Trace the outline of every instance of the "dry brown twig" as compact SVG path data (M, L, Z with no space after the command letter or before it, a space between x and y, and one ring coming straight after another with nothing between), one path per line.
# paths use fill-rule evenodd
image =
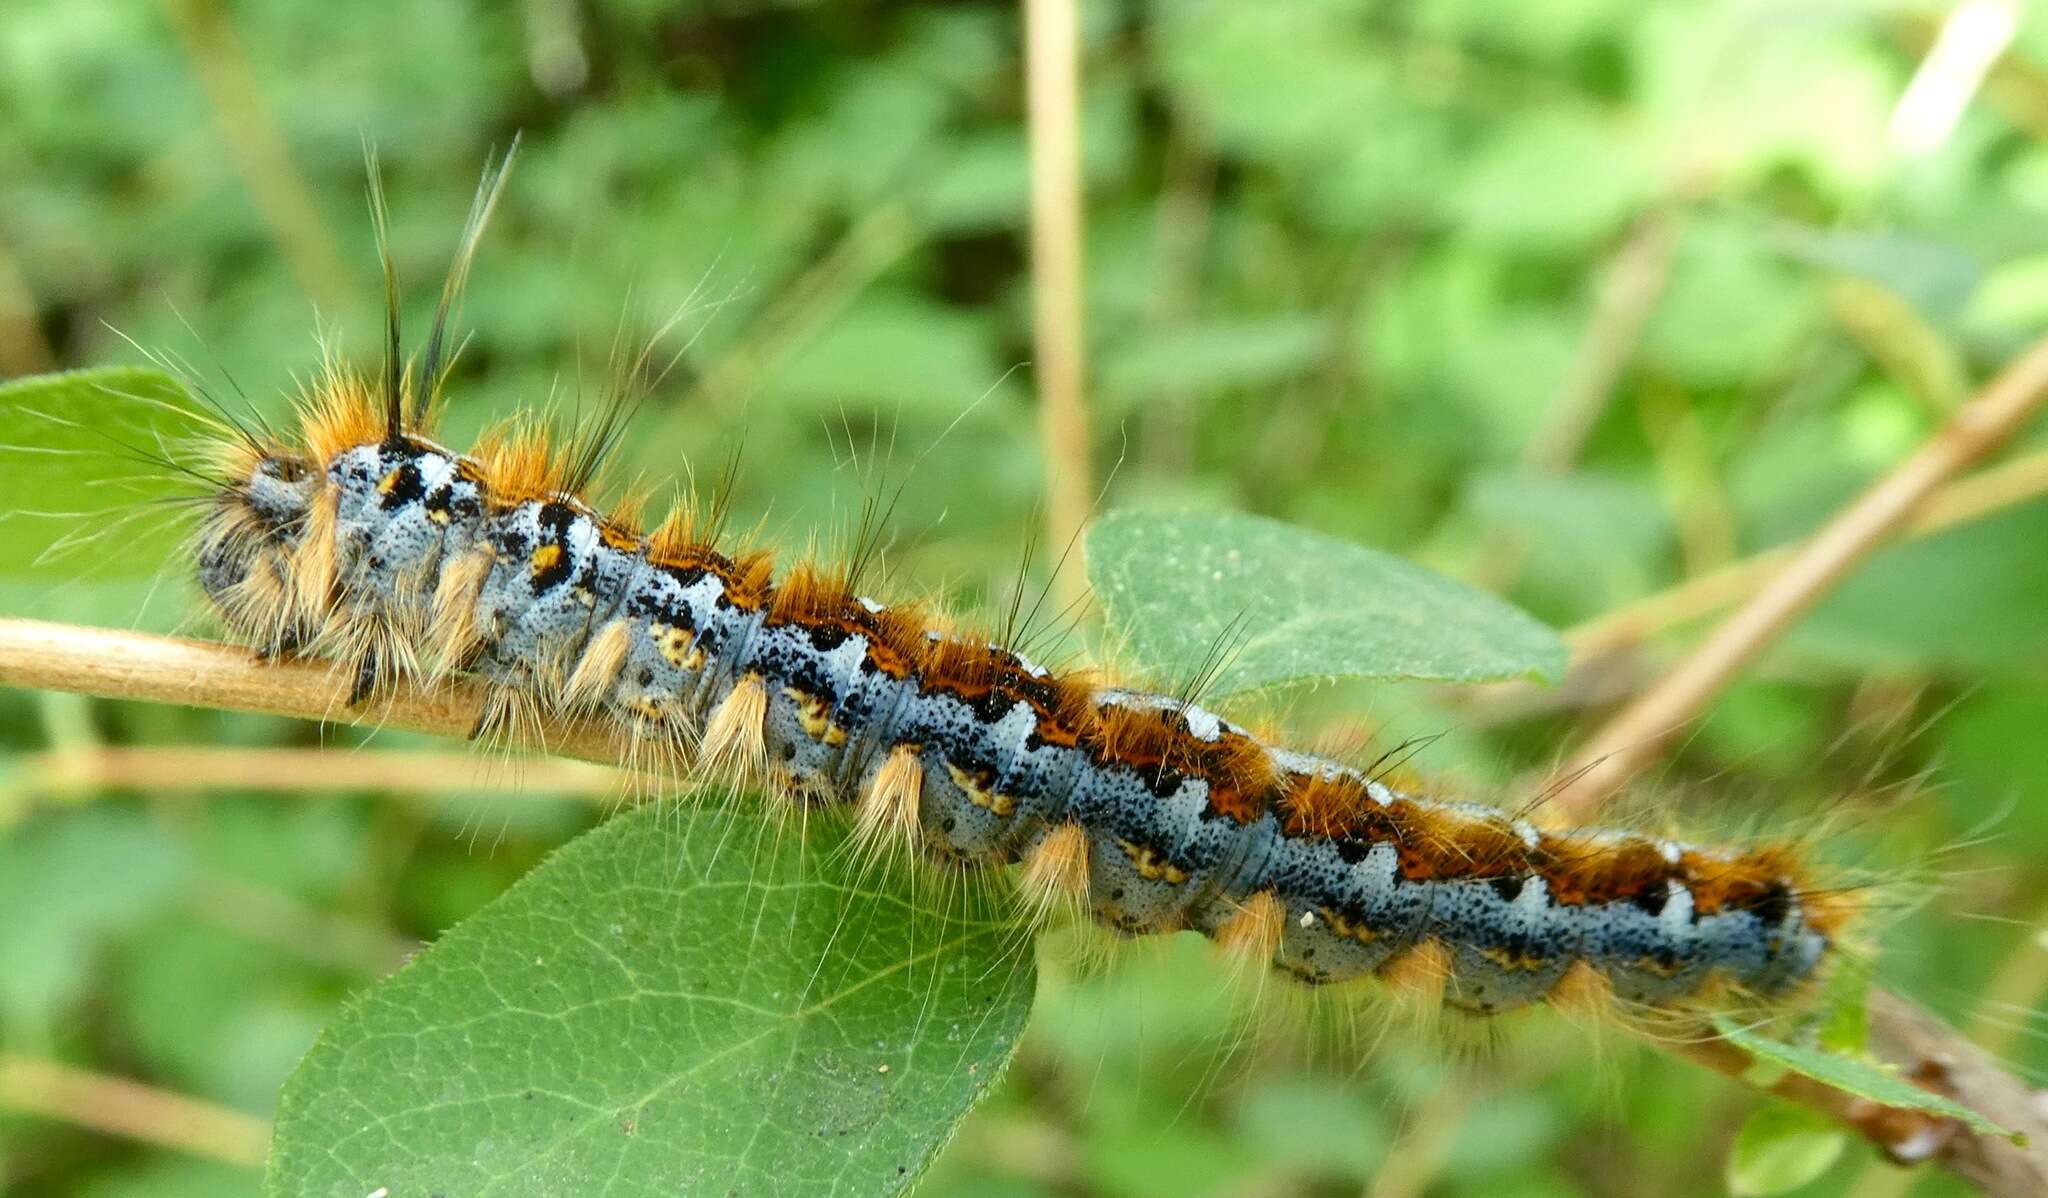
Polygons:
M470 734L482 709L482 690L468 682L416 690L349 709L347 679L329 663L309 660L257 662L248 651L206 642L21 619L0 619L0 684L36 688L399 729L460 738ZM562 726L547 742L519 746L606 765L619 763L619 745L609 726L587 720Z
M1566 631L1564 636L1576 662L1586 662L1620 650L1687 621L1699 619L1753 594L1792 559L1799 546L1791 545L1766 550L1702 574L1618 608ZM2048 493L2048 449L2021 455L1948 484L1928 499L1902 531L1902 538L1920 538L1963 524Z
M264 96L254 67L233 25L233 15L220 0L162 0L161 5L211 108L220 138L248 187L250 197L286 261L306 293L328 312L357 309L351 270L310 189L293 164L289 147L275 117L279 106Z
M1566 678L1556 685L1518 681L1452 688L1446 694L1471 724L1482 728L1537 713L1571 710L1618 701L1642 689L1648 669L1629 652L1663 633L1712 615L1753 595L1798 552L1797 543L1771 548L1705 572L1625 604L1564 631L1563 637L1572 657ZM1921 539L2048 495L2048 450L2034 450L1949 483L1929 498L1897 538L1901 542Z

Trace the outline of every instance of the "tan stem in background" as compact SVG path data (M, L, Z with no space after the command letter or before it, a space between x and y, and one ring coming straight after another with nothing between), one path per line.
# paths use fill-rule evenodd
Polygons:
M271 1134L267 1122L256 1116L165 1091L127 1079L106 1076L54 1062L0 1054L0 1109L76 1124L109 1135L135 1139L233 1165L261 1168Z
M2048 340L2041 340L1956 413L1930 441L1826 524L1748 601L1666 676L1597 732L1557 775L1553 809L1563 820L1580 822L1660 755L1669 739L1782 632L1808 610L1886 538L1908 522L1935 488L2003 443L2033 416L2048 396Z
M0 619L0 684L329 720L346 717L347 678L319 663L257 663L246 650L164 637L14 619ZM1787 1079L1771 1090L1841 1120L1888 1151L1898 1152L1903 1133L1952 1169L1998 1198L2048 1193L2048 1113L2036 1108L2026 1086L1957 1034L1903 1001L1880 995L1872 1003L1873 1039L1906 1076L1921 1079L2005 1126L2031 1134L2033 1148L2018 1147L1921 1113L1892 1111L1808 1079ZM376 702L361 718L379 725L447 735L464 736L474 723L480 694L469 685ZM619 747L606 729L593 724L567 728L541 748L601 762L618 763ZM1676 1046L1681 1051L1739 1079L1747 1074L1747 1057L1722 1041Z
M1752 595L1796 554L1797 544L1772 548L1702 573L1565 630L1563 636L1572 660L1565 680L1553 686L1525 680L1456 688L1447 692L1470 725L1486 727L1540 712L1567 710L1614 702L1643 688L1641 663L1622 659L1626 652L1670 630L1705 618ZM1928 536L2048 496L2048 450L2034 450L1950 483L1928 499L1898 538L1904 542Z
M1640 217L1609 262L1598 291L1587 335L1583 338L1553 402L1547 405L1544 422L1525 448L1524 465L1529 470L1546 474L1562 473L1574 463L1610 401L1624 370L1632 359L1667 284L1678 241L1681 220L1676 206L1659 208Z
M310 190L292 164L289 148L273 117L277 105L264 96L253 68L232 26L231 17L221 0L162 0L162 5L212 109L219 132L249 188L253 200L279 248L306 293L328 312L348 311L357 295L350 283L351 274Z
M1035 359L1041 440L1046 458L1047 542L1055 563L1054 594L1062 608L1086 597L1076 545L1091 508L1092 476L1086 403L1082 249L1083 199L1080 165L1079 88L1079 34L1077 0L1024 0L1031 193L1031 269Z

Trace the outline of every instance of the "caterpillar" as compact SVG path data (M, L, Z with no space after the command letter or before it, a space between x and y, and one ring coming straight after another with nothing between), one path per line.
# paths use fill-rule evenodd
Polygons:
M621 430L618 403L562 450L529 421L491 430L464 454L432 439L452 358L447 330L476 243L504 182L502 162L480 187L422 357L402 353L395 268L384 252L387 310L381 372L372 377L332 359L297 399L298 429L288 438L241 428L219 446L196 556L198 583L224 624L263 654L329 657L354 677L354 699L452 674L479 679L491 696L477 730L591 714L618 728L623 743L669 770L759 781L789 804L846 810L871 842L908 841L927 857L962 868L1020 864L1019 885L1040 906L1072 901L1114 931L1133 936L1190 929L1308 983L1429 976L1450 1008L1485 1015L1586 994L1626 1009L1698 1011L1792 996L1822 974L1856 912L1852 896L1815 886L1792 847L1716 848L1619 830L1550 830L1492 807L1404 793L1365 769L1268 741L1194 702L1039 665L997 639L953 631L917 605L884 603L861 595L850 572L802 562L778 574L769 553L734 550L686 505L653 528L584 499ZM381 236L385 219L372 172L372 208Z

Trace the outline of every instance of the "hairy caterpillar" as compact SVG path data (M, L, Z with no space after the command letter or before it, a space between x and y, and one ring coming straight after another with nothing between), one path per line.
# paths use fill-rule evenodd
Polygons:
M1344 763L1271 744L1191 702L1042 668L1001 643L945 630L921 609L864 598L847 575L800 563L778 579L768 554L731 552L686 512L647 531L582 499L620 433L617 407L559 452L531 424L503 429L461 454L430 439L448 370L447 324L479 235L503 183L502 166L481 188L422 358L409 364L400 347L394 270L386 254L387 321L383 368L374 380L332 364L302 398L296 439L240 434L221 448L220 485L199 533L198 580L225 622L267 654L307 653L336 660L355 677L355 697L455 672L483 679L495 695L478 728L594 712L618 727L623 745L669 769L759 779L791 803L847 807L868 839L909 841L934 858L969 866L1022 862L1021 883L1039 902L1078 901L1099 921L1128 935L1191 929L1310 983L1422 974L1441 983L1448 1006L1482 1015L1591 992L1638 1010L1701 1009L1792 994L1818 974L1855 912L1849 897L1814 887L1792 849L1723 850L1615 831L1553 832L1487 807L1407 795Z

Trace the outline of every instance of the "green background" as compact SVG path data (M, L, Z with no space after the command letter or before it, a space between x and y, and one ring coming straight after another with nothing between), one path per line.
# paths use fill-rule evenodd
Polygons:
M1083 115L1091 420L1107 507L1239 508L1391 552L1496 591L1565 628L1803 532L1928 435L1968 390L2048 324L2048 18L2028 11L2010 51L1938 147L1909 153L1887 130L1944 9L1901 3L1085 2ZM475 271L449 440L518 408L592 400L614 335L683 310L681 363L637 423L626 463L654 480L715 477L738 444L735 523L786 549L843 543L878 472L909 479L894 513L888 592L999 606L1043 499L1028 321L1025 142L1017 13L1011 5L540 0L501 4L13 0L0 7L0 377L141 359L117 332L234 382L269 415L319 359L318 329L349 354L375 350L377 281L363 194L363 139L383 157L411 325L421 327L483 158L521 131L523 156ZM591 803L550 795L69 794L36 772L48 749L110 744L312 745L319 733L295 723L5 692L0 713L0 1043L261 1114L341 1002L597 819ZM1554 1021L1515 1021L1482 1047L1240 1002L1201 943L1176 941L1098 954L1055 940L1019 1061L923 1183L932 1194L1605 1196L1714 1193L1751 1095L1681 1064ZM2024 1069L2048 1067L2038 1012L2048 848L2048 508L2037 499L1872 561L1727 693L1656 775L1643 819L1702 832L1827 827L1829 855L1886 878L1880 978L1996 1039ZM1258 705L1304 740L1441 735L1412 764L1445 791L1505 795L1694 638L1679 629L1608 675L1555 692L1342 685ZM19 513L0 523L5 611L170 628L197 612L162 532L31 565L49 530ZM0 1187L29 1196L254 1193L258 1175L0 1113ZM1565 466L1531 468L1597 345L1626 323L1599 314L1602 283L1644 259L1660 274L1607 400ZM1806 1194L1873 1183L1868 1152L1855 1145Z

